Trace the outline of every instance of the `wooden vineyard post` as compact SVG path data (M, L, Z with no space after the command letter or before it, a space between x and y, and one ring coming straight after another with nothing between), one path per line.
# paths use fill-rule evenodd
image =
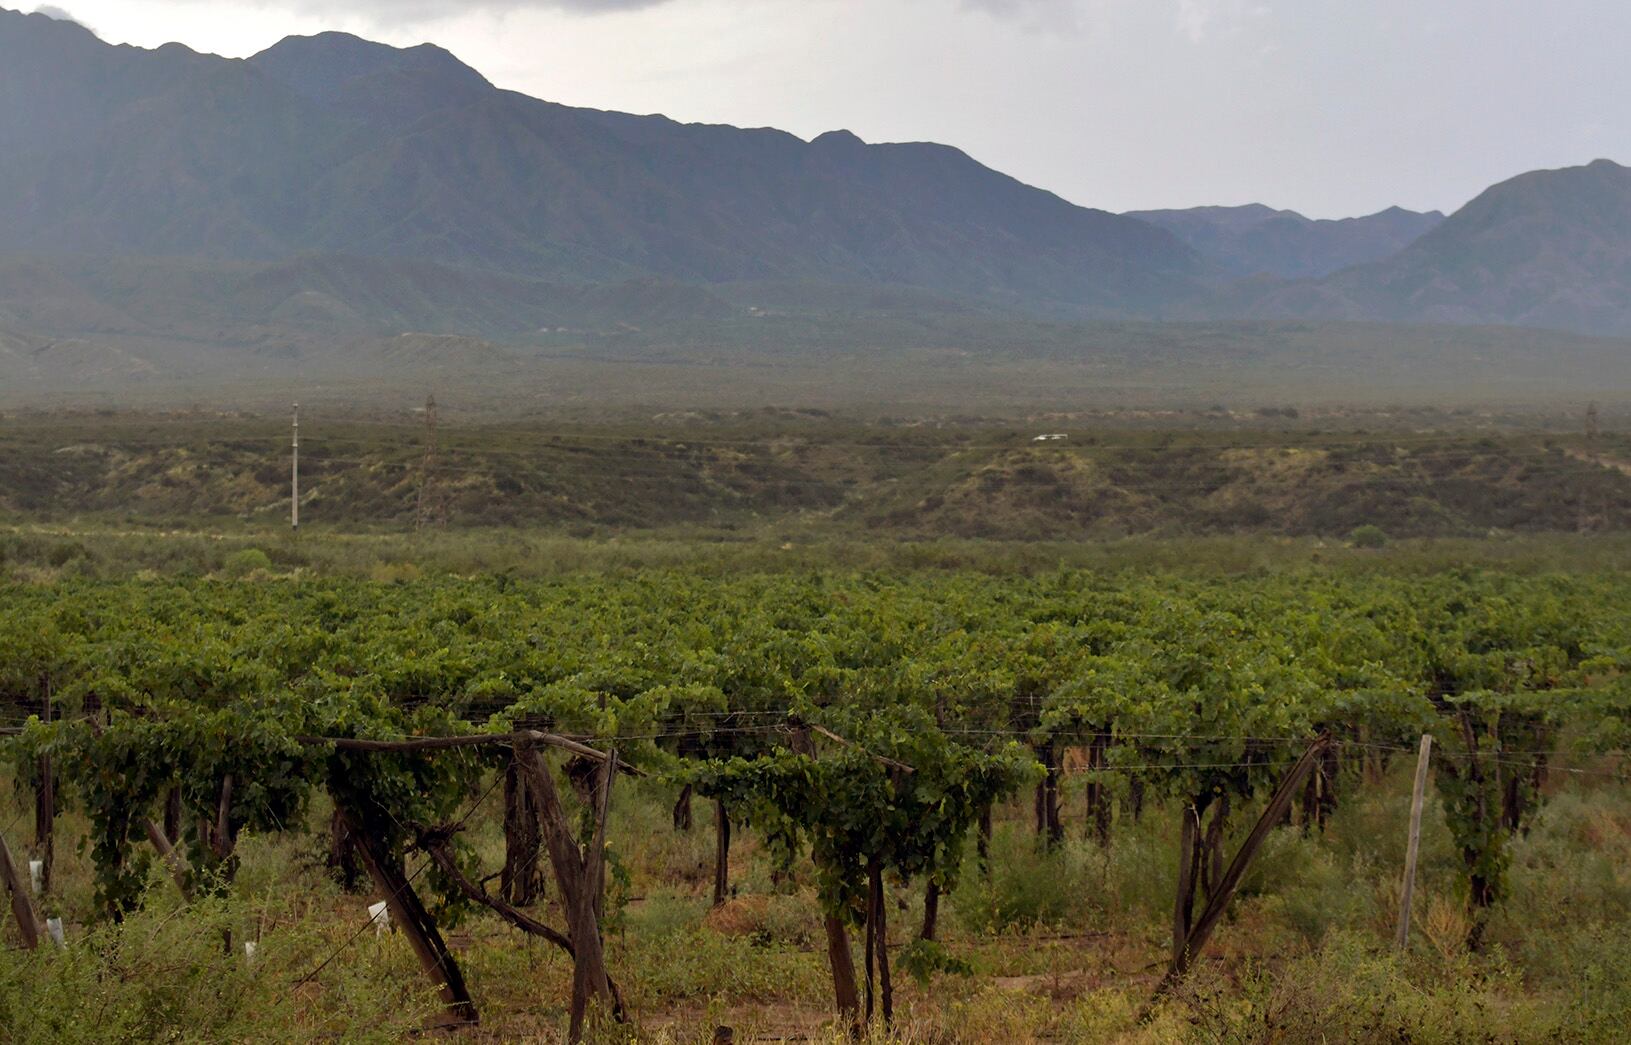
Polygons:
M1403 950L1408 946L1411 912L1419 851L1420 833L1424 802L1425 787L1429 768L1432 739L1430 734L1424 734L1421 738L1413 789L1405 868L1395 943L1396 949Z
M893 1024L893 996L887 932L886 901L881 866L874 863L872 890L875 896L874 907L876 914L876 924L873 931L876 941L882 1015L886 1029Z
M342 809L337 804L331 813L329 833L329 847L326 859L327 867L347 893L361 892L361 870L352 828Z
M505 861L501 872L500 893L507 902L517 907L530 907L542 894L542 869L538 864L541 851L538 823L521 770L513 758L506 764L503 788L504 804Z
M38 780L36 794L34 855L41 861L41 890L50 890L54 863L54 828L56 813L55 790L55 770L49 754L38 757Z
M594 893L603 873L603 852L584 853L565 815L553 777L531 741L523 737L515 743L514 753L532 791L541 831L567 917L574 962L574 984L570 1018L569 1041L581 1042L589 1000L597 997L617 1019L623 1018L606 970L598 916L600 900ZM606 759L606 775L596 831L597 842L602 849L611 782L617 763L615 753Z
M992 803L987 802L980 808L977 829L976 853L978 869L983 876L988 876L990 871L990 848L993 835L993 814Z
M1055 848L1064 841L1064 832L1060 809L1059 793L1061 772L1058 748L1053 739L1035 748L1039 760L1045 767L1044 779L1037 784L1035 795L1035 814L1037 835L1048 849Z
M1185 947L1192 927L1197 857L1200 829L1199 814L1193 804L1185 804L1181 813L1182 818L1176 896L1173 925L1172 961L1177 962Z
M1218 796L1211 805L1212 815L1206 826L1202 848L1198 856L1199 877L1202 893L1209 900L1214 893L1223 872L1222 858L1226 824L1230 809L1229 795L1225 793Z
M1276 789L1262 815L1222 876L1195 923L1181 943L1175 940L1175 951L1170 967L1157 988L1154 996L1160 998L1185 975L1222 917L1250 863L1274 827L1282 821L1296 791L1330 743L1329 735L1322 735L1313 742ZM1198 819L1186 814L1184 829L1187 857L1198 832ZM1181 888L1178 924L1182 924L1184 897ZM1180 865L1180 880L1190 862L1186 859Z
M888 955L886 909L881 865L874 860L868 867L868 899L865 932L865 960L866 976L865 1019L868 1024L872 1021L875 1009L874 982L877 986L876 994L885 1028L891 1024L893 1015L892 992Z
M713 891L713 905L716 909L724 904L729 892L729 856L731 840L731 827L728 809L723 799L715 799L716 843L715 873Z
M941 895L941 888L938 882L930 879L925 888L923 922L919 935L920 939L932 942L937 939L939 907Z
M835 915L827 914L823 920L827 943L828 957L833 976L836 1005L841 1019L847 1026L851 1037L859 1038L861 1031L861 1010L854 963L847 931L842 920Z
M356 852L388 907L394 923L402 929L426 973L437 985L453 1026L479 1023L479 1016L457 963L398 862L392 860L378 836L366 822L349 809L342 810L356 844Z
M182 798L180 788L176 786L170 788L166 794L163 817L161 826L166 837L172 839L180 838L182 827Z
M1111 832L1111 810L1109 793L1100 775L1106 764L1106 753L1109 737L1104 733L1097 733L1092 737L1088 749L1088 768L1090 775L1085 794L1089 827L1094 838L1103 849L1109 847Z
M186 859L174 847L171 841L159 825L149 817L143 817L140 822L149 840L162 859L183 897L190 901L192 897L187 875L188 869Z
M37 764L38 781L36 791L34 855L41 861L41 888L48 891L51 886L54 862L54 830L56 814L55 792L56 788L55 770L51 756L47 754L40 754ZM52 719L52 703L49 686L42 704L42 722L49 723Z
M9 890L12 910L18 926L22 945L29 950L37 948L41 929L30 899L30 884L21 873L4 838L0 836L0 876Z
M676 799L672 815L673 824L676 831L689 832L692 828L693 821L692 808L693 785L689 784L684 785Z

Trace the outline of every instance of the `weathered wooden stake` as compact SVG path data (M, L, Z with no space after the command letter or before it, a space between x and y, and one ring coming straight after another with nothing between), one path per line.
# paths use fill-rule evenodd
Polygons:
M568 932L574 956L574 984L570 1018L569 1041L581 1041L589 1000L597 997L616 1018L623 1016L607 974L598 915L600 897L594 895L603 875L603 849L613 767L618 765L614 752L602 757L606 766L594 846L585 855L566 816L553 777L530 738L522 737L515 745L515 758L525 773L568 921Z
M935 941L937 936L938 919L941 890L939 883L931 879L925 887L924 908L924 916L919 938L926 941Z
M864 1020L866 1024L871 1025L876 1005L875 985L876 981L876 938L875 934L877 897L871 886L870 870L869 872L866 912L863 935L864 944L863 951L865 976L864 989Z
M361 892L362 869L357 854L357 847L352 828L341 808L336 805L331 815L329 835L329 850L326 860L330 872L335 875L344 890L349 893Z
M875 897L876 924L873 931L876 939L882 1015L886 1029L893 1024L893 1002L892 983L888 949L886 902L881 866L875 864L873 870L873 889Z
M41 877L42 890L50 890L54 864L54 830L56 814L55 788L56 776L52 760L49 755L40 755L37 768L38 778L36 793L34 856L42 862Z
M725 903L729 890L729 858L731 839L731 827L728 808L722 799L715 801L716 840L716 854L713 896L713 905L716 909Z
M1247 868L1272 830L1282 819L1296 791L1330 744L1330 736L1322 735L1314 741L1276 789L1268 805L1222 877L1185 940L1178 946L1171 965L1156 990L1155 997L1161 997L1185 975L1194 959L1202 950L1233 897ZM1193 842L1193 832L1199 825L1186 817L1185 834Z
M1223 847L1227 820L1230 810L1230 803L1228 793L1217 796L1212 805L1212 815L1206 826L1202 851L1199 855L1201 893L1209 900L1216 890L1223 871Z
M986 875L990 870L990 846L993 834L993 813L992 804L988 802L980 809L977 830L976 850L978 867L981 874Z
M176 786L169 789L166 793L162 823L162 828L166 838L177 839L181 837L183 808L180 788Z
M506 766L503 786L504 800L505 861L500 874L500 896L517 907L531 906L543 893L544 868L540 866L541 844L537 817L519 766L512 757Z
M823 920L827 943L828 957L833 976L836 1004L841 1020L846 1023L852 1038L859 1038L861 1031L859 994L854 963L847 931L842 920L832 915L826 915Z
M191 890L187 877L188 869L186 860L174 847L169 838L157 824L149 817L143 817L140 822L149 840L162 859L184 899L191 900Z
M690 832L693 822L692 809L692 798L694 791L693 785L689 784L684 785L677 798L672 813L673 824L676 831Z
M1177 962L1182 954L1192 926L1195 887L1196 851L1200 830L1199 815L1193 804L1186 804L1181 811L1182 822L1181 827L1177 884L1173 926L1172 962Z
M357 845L356 852L388 907L394 922L404 933L427 975L437 984L452 1025L478 1024L479 1016L457 963L399 864L393 860L380 839L354 811L347 808L343 811Z
M38 947L41 926L34 912L30 896L29 884L23 877L4 838L0 836L0 876L9 890L12 910L17 923L22 944L27 949L32 950Z
M1088 768L1091 774L1085 792L1089 828L1093 836L1101 847L1108 847L1111 835L1111 810L1109 790L1097 773L1105 768L1107 747L1109 738L1106 733L1094 734L1088 748Z
M1400 910L1394 946L1401 951L1408 946L1412 907L1419 851L1420 833L1432 741L1431 734L1424 734L1421 738L1413 790L1404 877L1400 903Z

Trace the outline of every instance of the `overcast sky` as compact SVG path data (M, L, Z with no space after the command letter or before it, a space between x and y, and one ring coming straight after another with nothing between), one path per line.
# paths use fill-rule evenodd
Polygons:
M1631 5L1621 0L62 0L58 3L109 41L151 46L173 40L228 56L248 56L285 36L338 28L394 44L439 43L503 86L564 103L748 126L778 126L805 137L842 126L870 141L935 140L959 146L988 164L1082 204L1114 209L1264 202L1325 218L1368 213L1390 205L1451 210L1488 185L1525 170L1579 164L1604 155L1631 164Z

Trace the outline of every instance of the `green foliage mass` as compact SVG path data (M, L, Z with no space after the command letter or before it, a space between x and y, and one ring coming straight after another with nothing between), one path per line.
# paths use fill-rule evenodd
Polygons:
M1564 746L1596 751L1624 745L1631 635L1625 580L1617 575L1525 576L1469 571L1423 576L1304 574L1223 579L1062 571L1023 577L967 574L815 572L718 578L675 570L526 582L495 577L384 584L347 580L74 583L0 588L0 701L23 734L7 742L20 768L51 754L68 795L90 813L105 905L124 910L142 870L131 846L165 794L177 788L191 822L216 819L223 796L230 829L279 830L319 788L387 822L390 846L408 847L418 826L448 823L473 802L486 756L468 753L347 754L302 738L335 736L383 739L545 727L609 747L671 784L695 783L759 825L784 860L811 851L830 910L853 914L860 882L870 870L952 884L971 824L990 802L1031 781L1066 748L1095 741L1105 754L1090 778L1202 805L1270 786L1317 733L1332 732L1345 759L1409 749L1425 729L1439 738L1439 783L1476 903L1492 905L1504 892L1510 840L1540 808L1546 755ZM189 840L199 872L220 871L195 837Z

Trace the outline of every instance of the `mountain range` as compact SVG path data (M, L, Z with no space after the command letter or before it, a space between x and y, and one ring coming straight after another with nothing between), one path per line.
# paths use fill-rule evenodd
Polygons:
M1526 174L1491 188L1451 216L1393 208L1367 217L1328 222L1260 205L1109 214L1024 184L942 144L869 144L842 130L807 141L781 131L714 126L557 105L501 89L440 47L394 48L338 33L290 38L245 61L200 54L174 43L154 50L109 45L76 23L0 9L0 378L72 374L72 367L138 375L193 365L225 346L264 358L299 357L313 346L414 334L420 355L449 338L480 338L521 351L672 327L694 341L730 341L757 319L857 322L857 317L913 318L923 330L954 316L1027 323L1282 321L1519 325L1598 335L1631 335L1631 171L1610 162Z
M153 51L108 46L74 23L8 13L0 16L0 132L9 146L0 160L0 252L276 260L306 252L418 261L552 281L599 282L648 277L700 283L759 280L908 285L996 300L1013 299L1119 312L1150 309L1184 292L1207 268L1176 236L1136 220L1079 207L984 167L955 149L933 144L867 145L849 132L833 132L808 143L784 132L698 125L555 105L498 89L446 52L428 45L403 51L340 34L288 39L244 62L199 55L174 45Z
M1171 231L1198 252L1239 276L1264 275L1286 279L1317 278L1360 264L1379 261L1398 252L1441 223L1445 215L1436 211L1421 213L1394 207L1366 217L1329 220L1312 220L1296 212L1253 204L1243 206L1137 211L1126 214Z

